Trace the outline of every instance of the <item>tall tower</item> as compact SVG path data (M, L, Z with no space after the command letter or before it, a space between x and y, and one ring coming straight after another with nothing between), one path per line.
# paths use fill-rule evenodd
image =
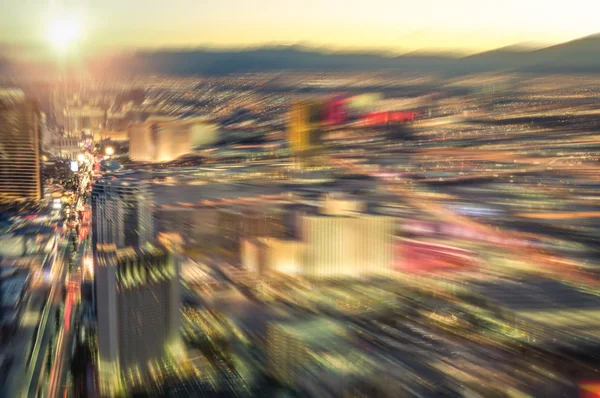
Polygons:
M163 363L170 358L178 358L181 352L179 337L180 294L177 257L169 250L155 247L152 207L152 195L148 183L134 179L105 177L95 183L92 190L94 279L98 335L99 360L98 364L101 394L105 396L114 396L124 393L124 386L141 383L156 374Z
M40 167L41 133L41 115L37 103L25 99L22 92L14 90L1 90L0 95L0 201L38 200L42 198L42 187Z
M93 237L93 248L95 249L98 243L107 244L113 244L118 248L132 247L141 248L154 241L154 230L152 210L152 195L147 182L131 179L106 177L94 183L92 191Z
M97 248L97 262L95 274L97 288L98 358L98 371L101 396L115 396L125 393L126 386L145 384L148 379L157 375L165 362L179 359L182 354L179 334L180 318L180 293L178 271L178 264L173 255L165 250L149 247L138 251L132 248L118 249L112 244L99 244Z
M293 103L290 110L288 122L288 142L295 165L301 168L308 166L316 157L321 143L322 125L325 113L325 108L322 102L317 101L302 100Z

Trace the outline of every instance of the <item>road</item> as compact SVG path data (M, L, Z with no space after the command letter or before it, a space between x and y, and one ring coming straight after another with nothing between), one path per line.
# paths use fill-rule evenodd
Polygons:
M72 272L65 275L64 284L67 289L63 314L58 335L57 334L54 356L54 361L50 373L48 385L47 397L52 398L65 396L67 392L66 384L66 380L72 353L71 349L73 344L75 328L73 326L75 318L79 307L80 297L80 288L82 279L84 255L88 246L87 242L81 242L74 257L73 262Z
M42 311L38 328L38 332L22 385L21 392L22 397L29 397L36 396L39 389L45 385L44 374L43 369L49 342L54 334L54 330L52 322L47 321L53 318L60 304L63 284L66 268L64 265L65 256L68 250L68 243L72 234L68 233L60 244L59 252L51 268L51 274L53 279L48 298Z
M71 281L66 294L64 315L59 333L56 342L56 347L53 365L50 374L48 385L47 397L59 397L65 395L66 391L65 386L65 382L70 356L70 351L73 341L73 321L77 307L77 292L79 288L79 282L75 281Z
M68 369L66 357L70 357L70 348L72 341L72 322L79 296L79 285L81 273L77 274L73 284L69 283L73 276L67 272L65 261L69 256L73 255L71 241L74 236L74 230L67 230L59 244L59 251L51 268L52 283L48 299L42 311L38 330L39 330L25 376L22 385L20 396L27 398L37 396L53 396L62 395L64 391L65 370ZM49 318L53 320L61 305L63 287L68 287L66 292L64 309L59 331L55 334L55 326L53 322L48 322ZM73 262L72 273L80 268L83 258L83 250L85 245L80 244ZM46 378L47 372L43 371L49 358L53 360L50 375ZM53 353L49 349L49 341L56 336ZM81 197L77 197L76 204L80 201ZM82 173L81 179L86 176Z

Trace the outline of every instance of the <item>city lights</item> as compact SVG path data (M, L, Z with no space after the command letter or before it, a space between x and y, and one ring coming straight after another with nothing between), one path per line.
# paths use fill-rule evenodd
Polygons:
M370 2L322 0L314 4L231 0L226 7L213 2L123 0L93 4L54 2L42 8L15 2L0 16L3 50L0 60L0 194L0 397L307 397L590 397L598 391L600 355L600 106L600 35L585 36L598 14L578 0L561 7L536 0L520 0L518 8L472 1L423 4L375 0ZM494 48L492 42L533 39L542 35L546 45ZM35 25L41 14L52 51L27 40L41 33ZM260 26L269 26L268 43Z

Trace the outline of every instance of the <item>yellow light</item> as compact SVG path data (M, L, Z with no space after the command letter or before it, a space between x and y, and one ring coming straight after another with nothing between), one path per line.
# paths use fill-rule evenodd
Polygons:
M85 156L82 154L80 154L77 156L77 160L80 162L84 162L85 160Z
M112 147L107 147L105 150L105 154L109 156L112 156L114 153L114 148Z
M61 16L63 17L58 17L51 21L48 31L48 37L53 46L58 50L63 51L67 50L73 44L80 39L81 33L81 27L79 21L72 16Z

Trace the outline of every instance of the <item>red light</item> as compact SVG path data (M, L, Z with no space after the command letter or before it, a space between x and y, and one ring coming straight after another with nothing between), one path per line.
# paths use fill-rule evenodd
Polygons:
M580 391L580 398L600 398L600 382L596 381L585 381L579 383Z
M381 125L391 123L402 123L410 121L414 121L415 113L408 111L395 111L393 112L373 112L363 115L362 120L363 124L368 125Z

